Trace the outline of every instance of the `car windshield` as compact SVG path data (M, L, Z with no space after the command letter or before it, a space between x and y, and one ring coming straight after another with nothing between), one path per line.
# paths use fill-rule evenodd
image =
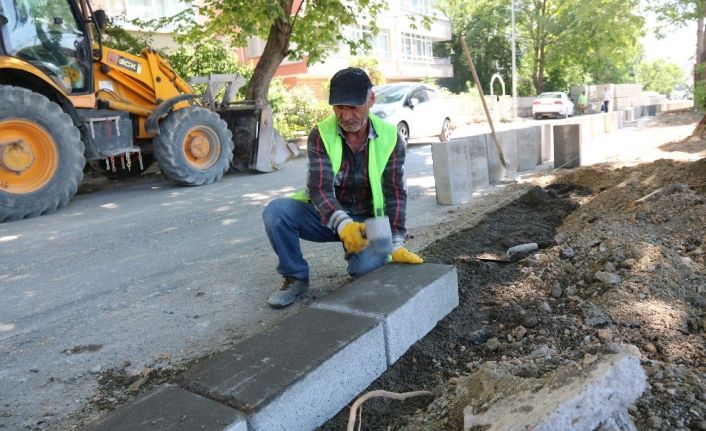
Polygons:
M542 99L543 98L548 98L561 99L561 93L543 93L539 95L538 98Z
M384 85L382 86L376 87L373 89L375 93L376 99L376 104L385 104L394 103L399 101L403 99L406 94L411 86L407 85Z

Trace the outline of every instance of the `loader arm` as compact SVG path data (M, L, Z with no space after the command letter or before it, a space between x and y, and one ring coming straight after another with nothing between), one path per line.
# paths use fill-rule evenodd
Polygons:
M141 51L141 55L137 56L103 46L101 60L94 64L95 87L97 100L108 108L121 111L125 111L137 117L139 125L138 138L148 138L153 136L145 127L146 120L160 104L170 99L185 95L192 95L196 93L187 82L180 78L167 62L153 50L146 48ZM185 101L174 104L173 109L178 110L189 106L189 102Z

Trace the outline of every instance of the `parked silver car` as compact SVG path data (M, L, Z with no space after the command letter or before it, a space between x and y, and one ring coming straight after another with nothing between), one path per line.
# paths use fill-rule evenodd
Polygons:
M412 138L436 136L442 141L446 141L450 138L451 130L451 116L446 105L440 95L437 89L429 85L421 83L402 82L382 85L373 88L376 95L376 103L371 109L372 113L397 126L398 132L407 140Z
M533 101L532 110L532 114L535 119L552 116L568 118L574 114L574 104L564 92L543 92Z

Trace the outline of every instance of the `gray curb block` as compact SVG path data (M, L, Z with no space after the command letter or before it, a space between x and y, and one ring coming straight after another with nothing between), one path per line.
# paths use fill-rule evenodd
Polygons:
M163 385L82 428L86 431L195 430L263 431L286 430L311 430L324 423L349 403L406 352L408 348L434 328L437 323L458 305L458 287L456 267L434 264L409 265L389 264L376 271L352 282L309 307L279 322L273 326L196 365L182 374L177 380L179 386Z

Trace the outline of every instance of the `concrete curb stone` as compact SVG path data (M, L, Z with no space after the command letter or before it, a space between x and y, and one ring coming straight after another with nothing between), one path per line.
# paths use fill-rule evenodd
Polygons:
M362 277L334 292L311 306L318 308L373 317L381 321L384 326L388 366L392 364L398 359L415 343L435 327L437 323L459 304L457 273L455 266L425 263L420 265L389 264L372 274Z

